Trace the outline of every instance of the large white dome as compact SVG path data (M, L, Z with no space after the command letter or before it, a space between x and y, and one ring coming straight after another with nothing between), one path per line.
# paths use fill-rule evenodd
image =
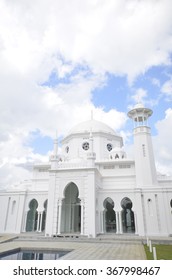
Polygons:
M87 121L80 123L74 127L74 128L69 131L68 135L82 133L90 133L91 130L93 133L98 132L108 133L109 134L116 135L116 134L112 128L105 124L101 122L94 120L90 120L88 121Z

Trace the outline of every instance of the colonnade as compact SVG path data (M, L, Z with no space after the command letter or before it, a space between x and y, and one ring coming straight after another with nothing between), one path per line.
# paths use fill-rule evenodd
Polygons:
M47 206L47 199L44 203L44 209L39 210L38 207L38 202L34 199L30 201L29 205L29 209L26 211L25 212L23 218L23 225L22 230L23 232L30 231L40 232L44 231L45 227L45 223Z
M119 209L114 209L114 203L112 209L113 213L112 230L111 227L111 221L109 222L110 226L110 230L107 231L107 224L106 217L105 212L106 214L107 209L105 208L99 212L100 217L98 229L99 228L98 232L104 234L107 232L113 232L116 234L121 234L126 233L126 231L123 213L124 209L123 208ZM36 209L38 207L28 209L25 213L23 219L23 225L22 232L31 231L40 232L44 231L45 227L46 211L46 205L43 210ZM76 219L74 223L77 223L77 227L73 226L71 232L76 232L84 235L86 231L84 224L85 216L85 207L83 198L79 198L78 202L79 211L76 207L76 212L72 210L72 203L71 205L72 215L78 214ZM64 216L62 215L63 209L63 202L64 198L58 198L57 210L56 214L57 226L56 233L59 235L65 231L65 226L62 227L62 223ZM133 228L131 225L128 232L132 232L138 234L137 220L137 216L136 212L132 210L132 222L134 226ZM75 218L70 215L69 216L67 211L68 218L69 218L69 222L73 223L73 220L70 220ZM126 216L126 211L125 214ZM134 218L134 223L133 221Z

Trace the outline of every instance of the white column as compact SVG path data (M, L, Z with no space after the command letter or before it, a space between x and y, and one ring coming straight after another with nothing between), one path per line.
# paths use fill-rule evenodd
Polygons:
M122 214L120 210L119 213L119 233L122 234L123 234L122 221L122 215L120 214Z
M105 234L106 232L106 210L104 210L103 213L103 230Z
M135 230L135 234L138 234L138 230L137 219L137 215L135 211L134 212L134 218Z
M104 211L101 211L100 214L100 219L101 233L103 234L105 232L104 225Z
M81 207L81 235L85 234L84 233L84 201L85 200L81 199L81 205L80 203Z
M115 211L116 217L116 234L119 234L119 218L118 211Z
M40 212L40 218L39 231L40 233L42 230L42 224L43 216L43 212Z
M38 218L37 223L37 227L36 231L39 232L40 218L40 212L38 212Z
M74 232L74 223L75 209L75 205L73 204L71 204L71 223L70 232L74 233L72 232Z
M59 199L58 204L58 234L62 233L61 232L61 219L62 205L62 199Z

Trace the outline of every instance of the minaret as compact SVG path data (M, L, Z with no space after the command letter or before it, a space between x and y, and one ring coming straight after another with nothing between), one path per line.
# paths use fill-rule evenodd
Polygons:
M51 167L51 169L57 168L58 156L58 140L57 135L56 133L56 138L54 140L54 146L53 153L50 157Z
M90 142L89 140L90 144L90 150L87 154L87 160L89 160L91 166L94 166L95 161L96 157L96 154L94 152L93 143L94 139L93 141L92 129L90 132L90 137L89 138Z
M128 112L128 118L129 116L133 120L134 124L134 128L133 132L134 136L134 143L135 159L135 163L136 177L137 187L140 187L153 186L157 184L157 177L154 158L151 135L151 130L149 126L148 125L148 118L152 115L153 111L150 109L146 108L141 104L137 104L132 110Z

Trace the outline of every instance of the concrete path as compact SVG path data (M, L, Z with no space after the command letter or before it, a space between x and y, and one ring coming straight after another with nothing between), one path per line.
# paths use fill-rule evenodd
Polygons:
M60 259L67 260L142 260L146 259L144 248L141 240L112 240L108 238L108 240L93 239L91 240L87 239L83 240L77 240L73 241L69 240L56 240L52 239L50 240L42 239L40 242L39 238L29 240L16 240L8 242L2 243L0 245L0 253L10 251L16 249L27 249L50 250L70 250L70 252Z

